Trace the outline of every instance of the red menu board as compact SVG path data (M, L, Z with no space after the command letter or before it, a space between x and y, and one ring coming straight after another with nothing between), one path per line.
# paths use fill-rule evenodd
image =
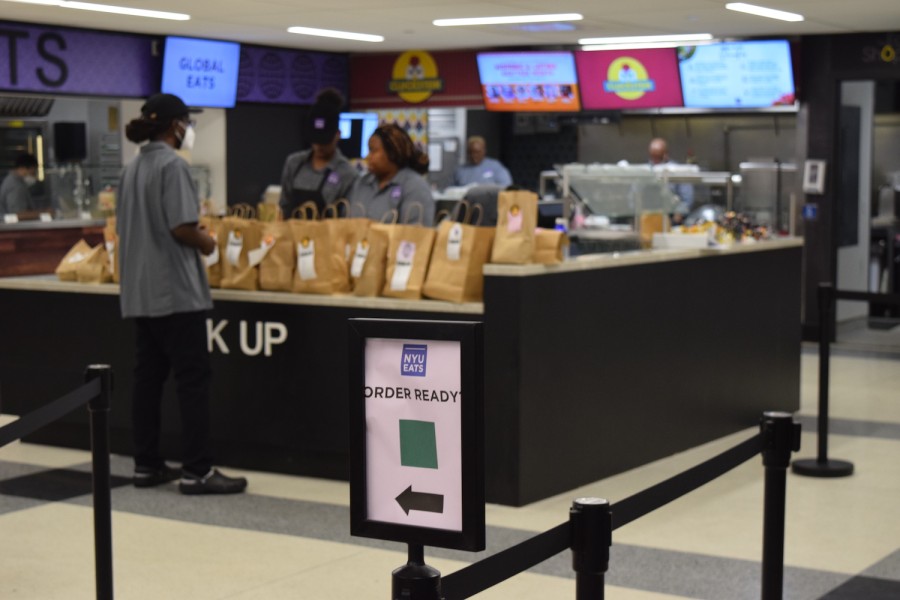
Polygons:
M596 110L679 107L683 104L676 49L661 49L581 51L575 53L578 76L581 86L582 105L585 110Z

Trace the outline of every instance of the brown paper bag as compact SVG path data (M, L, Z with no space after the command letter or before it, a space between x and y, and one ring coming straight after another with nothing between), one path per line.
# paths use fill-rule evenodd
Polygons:
M107 283L112 281L112 275L109 268L109 259L104 244L99 244L91 248L83 260L77 262L76 267L76 277L78 282L83 283Z
M437 231L435 244L423 289L423 295L429 298L458 302L482 302L484 281L483 266L490 258L495 232L495 227L484 227L449 219L440 222ZM466 219L471 220L472 212L468 204L462 200L458 207L464 207L467 212ZM481 207L477 207L480 222Z
M288 222L296 251L296 266L293 277L292 290L297 293L331 294L335 292L336 276L335 263L328 222L317 220L318 213L314 202L306 202L295 210L291 218Z
M294 268L296 259L294 242L289 223L285 221L275 221L262 224L262 247L265 253L259 265L259 284L261 289L273 291L291 291L293 284Z
M279 221L285 220L284 218L279 205L265 202L261 202L257 204L256 210L258 219L261 223Z
M222 269L222 257L225 252L225 242L228 238L222 235L222 218L211 216L200 216L199 223L216 242L215 248L212 254L203 257L209 285L212 289L221 287Z
M105 248L109 259L109 269L114 283L119 283L118 245L118 236L116 232L116 216L111 216L106 218L106 225L103 231Z
M417 299L422 298L422 289L426 276L435 237L435 230L421 225L394 224L385 226L389 231L389 243L383 295L389 297Z
M222 267L222 277L219 286L224 289L258 290L258 266L261 259L259 255L262 239L260 223L253 218L252 207L237 206L233 207L234 215L223 217L220 229L220 235L224 238L222 246L223 250L220 260Z
M342 293L350 292L351 287L350 264L358 243L364 238L371 221L364 217L352 217L349 201L341 199L326 207L324 213L324 222L329 226L329 234L332 246L333 259L335 263L335 292ZM341 206L345 207L342 215L340 210Z
M365 236L355 244L351 258L350 273L352 284L352 291L355 296L379 296L384 288L386 265L389 242L389 232L385 225L377 223L372 223L367 230Z
M535 229L535 248L532 262L544 264L557 264L563 262L569 243L569 238L564 232L553 229Z
M77 281L77 267L80 262L84 261L92 249L88 243L82 239L77 242L67 253L60 262L55 271L58 277L62 281Z
M531 262L534 251L534 231L537 221L537 195L528 191L504 191L499 193L498 200L498 218L495 237L490 262L499 263L523 264Z

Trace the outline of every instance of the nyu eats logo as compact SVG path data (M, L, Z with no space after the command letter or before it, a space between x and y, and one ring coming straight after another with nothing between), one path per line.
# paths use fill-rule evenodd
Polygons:
M408 376L425 377L426 373L427 353L427 345L423 344L404 344L402 349L401 370L401 376Z

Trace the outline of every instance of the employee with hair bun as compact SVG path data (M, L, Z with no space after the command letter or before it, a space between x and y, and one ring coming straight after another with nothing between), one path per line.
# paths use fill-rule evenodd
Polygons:
M287 219L298 206L310 201L315 203L320 213L337 200L346 198L359 174L337 147L340 139L339 116L344 100L340 93L331 87L320 92L309 113L306 134L312 145L311 149L290 154L285 161L281 181L281 195L279 203L283 215Z
M424 176L428 172L429 158L416 147L407 133L396 124L387 124L377 128L368 141L369 153L366 158L368 173L357 180L350 194L351 202L365 207L367 217L376 220L387 220L392 210L397 212L398 222L422 223L427 226L433 225L435 205L430 188Z
M136 487L157 486L180 478L179 488L182 494L222 494L243 492L247 485L246 479L226 476L213 467L208 451L211 371L208 346L206 317L212 303L202 255L212 254L217 242L198 226L201 205L186 162L176 153L176 149L190 149L194 138L191 111L178 96L156 93L141 107L141 116L126 124L126 138L135 143L143 143L138 156L125 168L120 181L117 208L117 231L119 239L121 317L134 320L136 350L132 392L132 424L135 468L133 482ZM171 371L173 375L182 424L182 468L168 467L160 453L162 388Z

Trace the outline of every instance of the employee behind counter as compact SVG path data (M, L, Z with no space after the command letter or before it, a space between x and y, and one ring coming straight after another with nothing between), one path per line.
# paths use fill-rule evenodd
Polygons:
M402 223L418 223L429 227L434 224L435 204L428 184L423 176L428 171L429 157L418 149L404 130L393 123L378 127L369 140L369 153L366 159L369 172L356 181L349 195L350 204L363 206L368 217L377 221L396 221Z
M330 87L320 92L310 111L307 122L307 133L312 145L311 149L290 154L285 161L281 181L281 195L279 203L284 218L288 218L301 204L311 201L315 203L320 214L326 206L339 199L346 198L359 174L338 148L339 136L339 115L344 102L340 93Z
M6 176L0 185L0 215L21 213L32 209L29 187L34 184L38 162L32 154L21 154L15 159L14 167Z

